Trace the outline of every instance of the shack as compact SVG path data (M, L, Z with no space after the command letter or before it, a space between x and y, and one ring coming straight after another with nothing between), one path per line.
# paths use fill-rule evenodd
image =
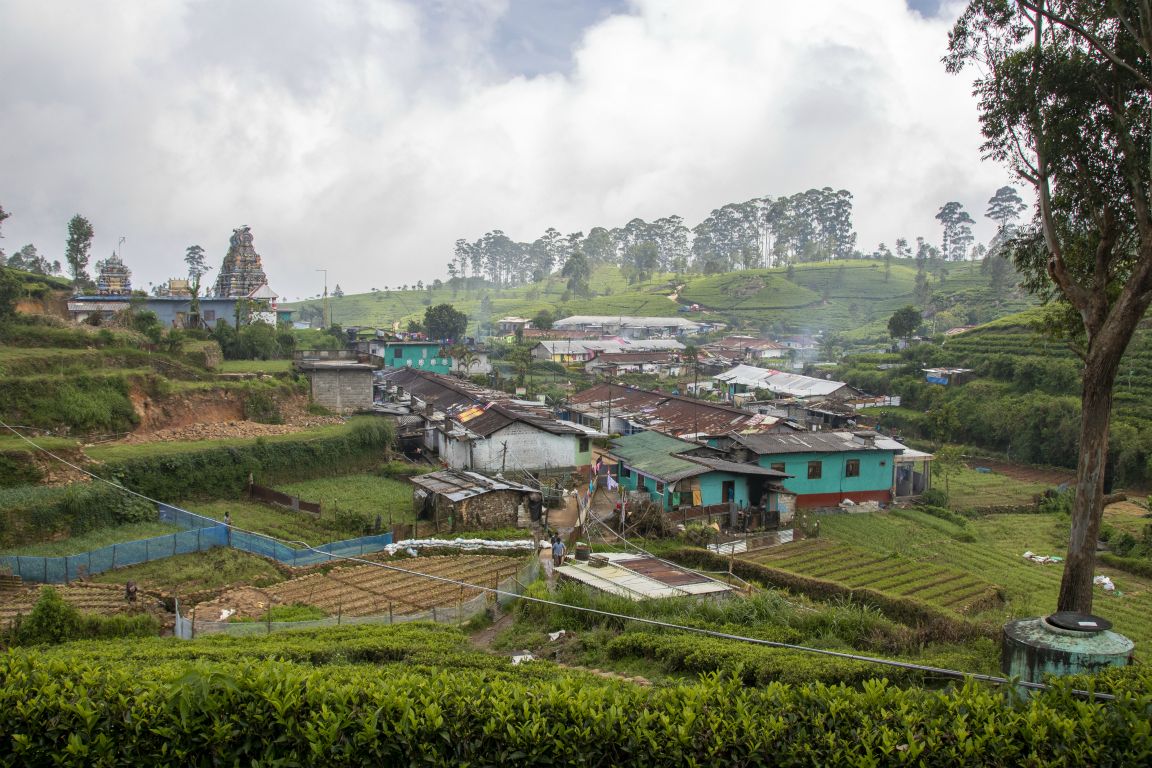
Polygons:
M540 520L542 512L542 497L537 489L498 477L489 477L476 472L448 469L412 477L411 481L415 487L413 497L419 517L435 522L437 530L449 531L464 530L480 530L513 527L526 527Z

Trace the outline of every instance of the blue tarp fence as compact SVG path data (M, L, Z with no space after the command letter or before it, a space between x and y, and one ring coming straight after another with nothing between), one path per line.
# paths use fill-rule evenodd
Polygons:
M181 532L137 541L120 543L83 553L64 557L18 556L0 556L0 569L7 569L27 582L62 583L105 572L117 568L225 546L275 559L290 566L308 566L330 561L336 557L360 555L380 551L393 541L390 533L324 544L312 550L295 549L263 536L229 529L219 521L165 504L158 504L158 520L184 528Z

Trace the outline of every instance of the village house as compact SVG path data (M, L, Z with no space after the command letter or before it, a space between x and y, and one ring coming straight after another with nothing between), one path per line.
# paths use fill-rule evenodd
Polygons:
M569 472L589 465L591 460L591 438L601 435L597 430L555 418L543 403L516 399L507 393L478 386L470 382L413 368L385 370L378 378L379 400L385 400L407 412L398 415L416 415L422 419L424 438L421 450L437 454L452 469L500 472L515 470ZM405 421L405 430L410 434L414 425Z
M427 340L374 339L368 344L371 354L381 357L386 368L412 368L445 374L451 371L452 361L440 342Z
M310 401L338 414L346 414L371 411L373 404L374 372L382 365L380 359L347 350L296 350L293 354L293 370L303 375L309 382Z
M435 522L438 530L442 528L450 532L463 529L478 530L514 527L525 527L541 519L542 507L540 493L534 488L498 477L494 478L474 472L449 469L411 477L414 488L413 497L418 517Z
M698 455L702 446L655 432L645 432L613 439L609 454L618 463L619 483L625 490L645 493L667 511L683 506L706 507L721 504L733 504L739 509L758 508L789 519L794 508L790 495L780 483L789 476L785 472L755 464L734 462L713 456Z
M534 360L557 362L563 364L580 364L587 363L599 354L608 353L669 351L681 351L686 347L678 341L671 339L654 339L631 341L622 339L614 340L589 340L563 339L561 340L542 340L533 347L531 353Z
M494 335L498 337L510 338L514 338L518 335L522 335L524 331L532 327L530 319L512 316L502 318L496 322L495 332Z
M561 330L575 330L628 339L672 338L680 336L693 336L702 333L706 326L700 323L677 317L655 317L614 315L606 316L592 316L577 315L554 321L553 328Z
M736 462L754 461L760 465L791 476L782 485L796 495L798 508L835 508L847 500L857 504L872 501L884 504L919 495L930 487L930 454L914 450L871 431L851 432L798 432L790 434L732 435L717 442L724 456Z
M748 336L728 336L720 340L704 345L703 349L708 351L712 355L723 358L733 362L741 362L753 364L766 360L780 359L786 357L788 352L784 346L771 340Z
M704 442L732 432L763 433L782 430L793 431L795 427L778 418L749 412L729 405L607 382L596 385L571 396L562 412L563 417L606 433L626 435L647 430Z
M586 372L593 375L606 375L613 376L630 373L655 375L661 378L675 377L681 375L683 364L679 353L664 351L651 351L647 352L601 352L584 365Z
M724 394L725 399L737 402L752 399L757 391L766 391L778 398L791 398L803 400L846 400L861 396L860 392L846 383L741 364L712 377Z

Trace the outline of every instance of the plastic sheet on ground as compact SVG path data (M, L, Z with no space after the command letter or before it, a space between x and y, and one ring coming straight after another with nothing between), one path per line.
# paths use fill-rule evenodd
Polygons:
M1102 587L1106 592L1113 592L1117 590L1114 583L1107 575L1098 575L1093 578L1094 584Z
M1044 564L1061 563L1064 561L1064 557L1034 554L1030 551L1026 551L1023 555L1024 558L1037 563Z
M530 540L501 540L467 539L460 538L452 539L434 539L409 539L387 545L381 550L393 556L399 550L410 550L418 551L422 548L453 548L465 551L471 551L487 549L500 550L516 550L533 551L536 545Z

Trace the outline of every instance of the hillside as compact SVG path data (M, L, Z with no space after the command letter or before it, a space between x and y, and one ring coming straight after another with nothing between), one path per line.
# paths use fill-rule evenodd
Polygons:
M798 264L790 268L758 269L711 275L659 275L631 286L618 266L597 266L590 284L593 296L586 299L567 297L564 279L555 275L540 283L501 288L476 279L456 280L418 290L392 290L346 295L328 300L333 323L385 327L421 319L427 306L447 302L470 316L469 334L476 333L477 326L511 314L529 318L545 308L558 317L576 314L613 314L671 316L692 304L700 304L703 313L684 313L686 317L712 319L747 328L773 328L780 332L829 331L843 334L848 341L887 340L887 320L896 308L914 303L915 262L895 259L887 271L883 262L872 260L841 260L832 262ZM1030 298L1013 294L1000 299L992 293L977 261L945 264L947 272L930 271L936 309L947 312L948 326L991 320L1034 304ZM322 302L314 300L285 304L287 308L317 312Z

